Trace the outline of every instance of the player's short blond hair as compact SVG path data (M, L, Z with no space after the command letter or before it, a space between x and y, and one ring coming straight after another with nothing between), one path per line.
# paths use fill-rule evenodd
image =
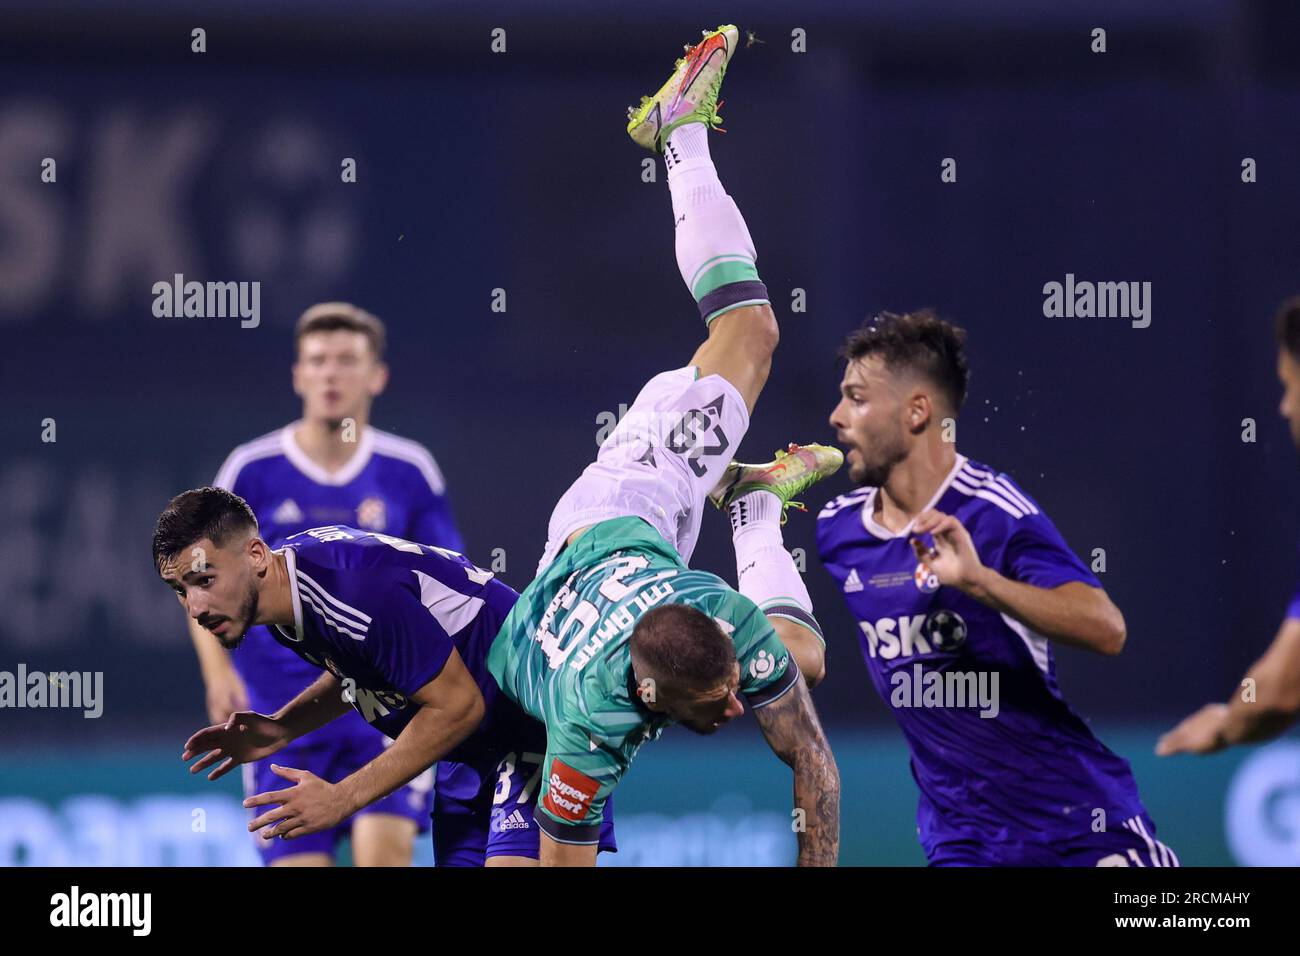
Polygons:
M298 319L295 330L295 354L299 351L302 339L311 333L341 330L359 332L365 335L376 359L383 361L386 347L386 331L383 322L372 314L350 303L342 302L325 302L310 306Z

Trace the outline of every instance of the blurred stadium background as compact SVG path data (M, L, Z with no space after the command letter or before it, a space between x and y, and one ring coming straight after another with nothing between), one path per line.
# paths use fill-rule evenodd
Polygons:
M824 439L839 378L832 356L843 334L871 311L932 305L968 328L974 375L959 447L1010 473L1040 501L1085 560L1105 549L1105 584L1128 618L1129 646L1118 660L1056 650L1066 698L1130 761L1162 837L1189 864L1300 864L1300 741L1199 760L1152 757L1157 733L1202 702L1223 698L1272 636L1296 578L1296 457L1277 409L1270 316L1282 297L1300 291L1299 20L1292 2L934 2L685 4L499 3L492 9L401 0L173 4L121 1L0 8L0 417L0 669L103 671L104 712L0 710L0 864L254 863L233 778L216 786L189 777L178 758L183 740L205 722L198 670L174 598L156 581L147 551L153 518L171 493L210 481L228 449L297 416L288 380L293 319L318 299L354 300L388 322L393 377L373 424L428 444L440 462L471 556L485 565L500 548L507 582L522 589L539 557L551 504L595 452L597 430L655 372L684 363L702 330L675 270L667 185L642 182L642 155L623 136L624 107L660 79L675 48L725 18L765 40L737 57L713 157L749 223L784 331L776 367L744 447L752 459L792 439ZM643 751L619 796L621 864L786 864L793 859L788 777L748 720L706 743L680 732ZM855 625L816 559L813 516L792 516L786 541L806 554L808 582L829 639L830 676L815 695L844 775L843 863L918 865L906 748L859 661ZM1153 322L1043 318L1042 285L1065 277L1152 282ZM190 279L262 282L262 321L154 318L151 286L180 272ZM709 518L695 564L735 577L726 522ZM958 183L940 183L942 158L958 159ZM357 159L358 182L340 183L341 158ZM1092 28L1107 29L1107 53L1089 52ZM190 53L191 28L207 30L207 53ZM39 181L45 156L57 157L57 184ZM1242 158L1257 160L1258 182L1241 182ZM812 496L814 506L848 488L842 480ZM492 29L505 29L506 52L491 53ZM57 442L42 442L43 420L57 422ZM491 311L494 289L506 290L506 312ZM806 53L791 51L793 30L805 30Z

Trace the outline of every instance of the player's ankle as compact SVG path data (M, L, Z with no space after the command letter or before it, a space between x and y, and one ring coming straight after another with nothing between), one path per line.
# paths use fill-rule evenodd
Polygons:
M664 141L663 154L670 173L677 164L698 160L712 164L708 142L708 126L702 122L688 122L671 130Z
M755 489L739 497L728 506L728 511L734 536L752 528L767 526L779 528L782 509L782 503L779 495L765 489Z

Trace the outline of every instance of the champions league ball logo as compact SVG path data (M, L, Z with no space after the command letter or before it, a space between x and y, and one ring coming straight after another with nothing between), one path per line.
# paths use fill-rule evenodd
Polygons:
M952 651L963 644L967 636L967 627L961 616L954 611L944 609L933 612L927 617L922 629L925 636L935 651Z
M927 593L936 591L941 586L936 574L923 562L919 562L914 572L914 582L919 590Z

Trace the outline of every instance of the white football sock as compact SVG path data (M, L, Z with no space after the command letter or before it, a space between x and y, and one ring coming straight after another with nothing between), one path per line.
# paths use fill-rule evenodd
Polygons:
M808 628L822 638L822 632L813 615L811 597L791 555L784 547L780 521L782 509L780 499L772 492L757 490L742 496L729 506L737 564L738 589L767 615L787 618Z
M707 126L703 123L688 123L674 129L666 139L664 152L675 225L676 256L681 276L695 299L706 325L719 315L734 308L769 302L767 292L755 268L756 253L753 240L734 200L725 192L709 153Z

